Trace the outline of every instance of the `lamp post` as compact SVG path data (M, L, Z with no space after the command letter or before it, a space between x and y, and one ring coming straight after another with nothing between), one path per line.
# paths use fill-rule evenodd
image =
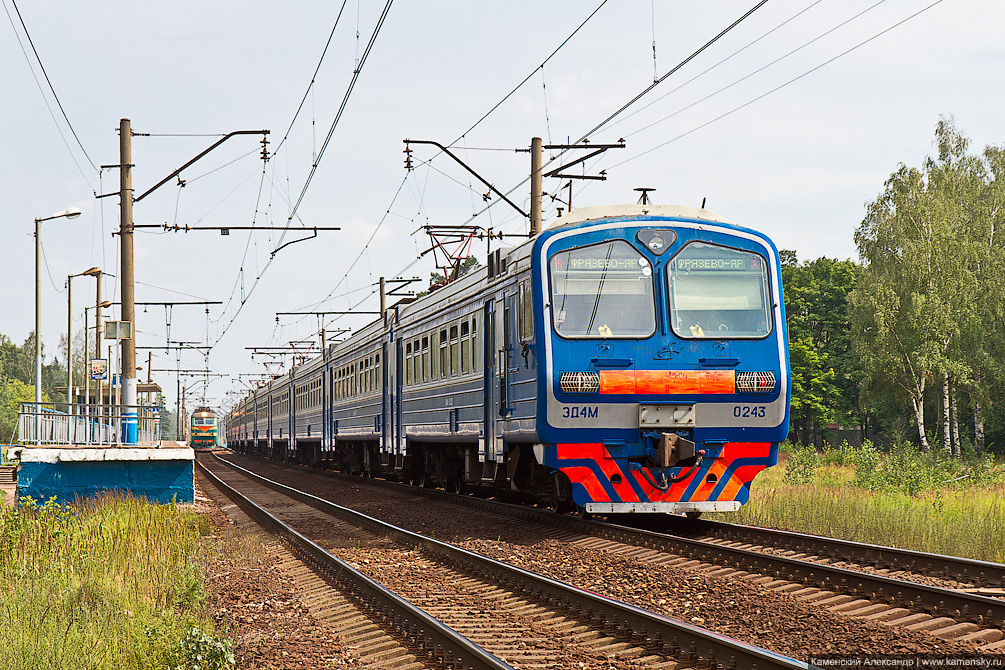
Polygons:
M35 352L35 408L36 444L41 444L41 400L42 368L41 339L41 277L40 270L41 248L40 231L42 222L58 218L74 219L80 216L81 210L77 208L70 208L47 217L35 218Z
M73 349L72 324L72 278L82 276L92 276L99 277L101 273L100 267L93 267L80 273L68 275L67 286L67 301L68 305L67 316L67 402L72 405L74 401L73 373L72 368L73 359L72 355ZM85 330L84 358L86 362L87 356L87 339Z

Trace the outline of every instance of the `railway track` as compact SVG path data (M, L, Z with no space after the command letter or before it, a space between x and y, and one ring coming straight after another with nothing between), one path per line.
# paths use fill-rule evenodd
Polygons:
M665 526L663 532L699 540L761 551L776 551L792 558L860 569L864 567L910 580L929 578L958 585L952 590L998 597L1005 596L1005 564L936 554L773 529L760 528L715 521L700 520L696 522L674 523Z
M560 516L544 510L393 484L348 478L358 485L377 485L450 502L553 527L595 539L592 549L622 554L626 547L637 547L646 552L655 552L650 558L657 562L674 561L717 577L733 576L749 579L814 606L899 630L926 631L939 641L955 640L971 645L980 653L1005 653L1005 636L1001 630L1005 616L1005 604L1002 600L877 573L897 565L898 556L909 566L928 571L929 580L936 569L920 561L922 554L862 545L858 549L867 560L866 566L851 570L846 563L837 566L804 554L811 552L843 557L844 562L856 550L855 543L838 542L838 548L826 549L826 538L807 538L804 545L776 543L768 553L757 549L759 544L770 544L752 537L737 537L744 528L721 523L715 537L694 538ZM953 570L955 565L966 565L973 582L993 585L1001 565L948 557L931 557L931 565L942 571ZM798 536L782 533L784 542L798 542ZM726 529L735 535L724 537Z
M635 667L676 668L682 665L715 668L807 668L805 663L550 579L508 564L391 525L244 470L237 470L203 458L199 468L247 513L291 545L294 550L381 618L383 625L407 641L421 659L451 667L505 668L528 667L630 668ZM330 545L351 556L351 560L337 559L322 545Z

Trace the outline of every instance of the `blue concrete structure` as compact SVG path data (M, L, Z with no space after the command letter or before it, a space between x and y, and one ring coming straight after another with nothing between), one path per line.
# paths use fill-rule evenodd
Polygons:
M109 491L123 491L156 503L194 503L194 450L187 448L25 448L20 455L21 464L17 479L17 498L29 496L36 500L47 500L54 496L58 502L72 502L76 498L95 497Z

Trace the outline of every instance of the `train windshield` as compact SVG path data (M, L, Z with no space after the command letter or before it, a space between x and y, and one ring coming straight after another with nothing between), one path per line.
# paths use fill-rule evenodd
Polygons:
M679 337L705 339L748 338L763 338L771 332L772 325L766 260L759 254L698 242L694 242L684 247L671 261L668 268L668 280L671 311L671 323L674 331Z
M652 336L656 329L652 265L638 251L625 241L614 240L557 253L550 258L551 296L551 309L555 332L566 338L640 338Z
M209 426L211 427L216 425L216 417L193 417L193 424L199 426Z

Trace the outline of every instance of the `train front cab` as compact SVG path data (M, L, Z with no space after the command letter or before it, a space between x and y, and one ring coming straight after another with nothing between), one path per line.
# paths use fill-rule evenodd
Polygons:
M704 209L637 206L631 216L596 213L595 218L551 228L535 242L535 311L543 317L540 359L537 460L555 472L558 486L570 487L574 504L592 513L734 511L748 499L750 483L758 472L776 463L778 443L788 434L789 380L787 340L777 251L769 240L757 232L733 226ZM575 212L578 218L590 218L590 208Z

